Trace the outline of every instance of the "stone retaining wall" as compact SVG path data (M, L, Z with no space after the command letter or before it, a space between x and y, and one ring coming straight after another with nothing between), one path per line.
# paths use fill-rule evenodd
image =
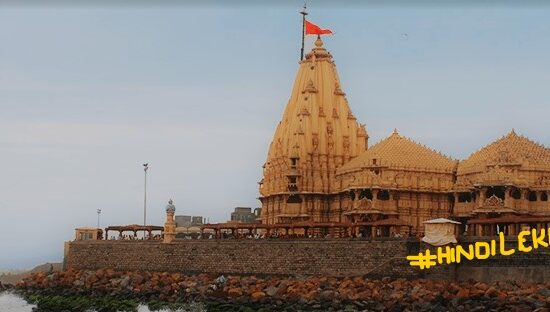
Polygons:
M377 240L309 239L305 240L177 240L169 245L158 241L78 241L66 243L65 268L88 269L110 268L126 271L139 270L177 272L189 274L197 273L275 275L306 275L344 277L351 276L421 278L456 280L472 279L487 282L499 280L533 281L538 282L550 281L550 248L541 248L529 253L516 251L515 255L504 257L498 255L485 260L464 261L460 264L438 265L427 270L419 270L408 265L406 256L425 249L427 245L411 240L382 239ZM517 246L517 241L507 238L507 249ZM475 241L469 238L460 243L466 245Z
M357 240L328 239L318 240L309 239L307 240L178 240L167 245L159 241L80 241L70 242L67 247L65 263L66 268L85 269L111 268L121 270L175 271L187 273L213 273L236 274L278 275L358 276L362 275L381 276L406 277L415 278L419 272L407 264L406 257L412 245L403 240L379 240L375 241Z

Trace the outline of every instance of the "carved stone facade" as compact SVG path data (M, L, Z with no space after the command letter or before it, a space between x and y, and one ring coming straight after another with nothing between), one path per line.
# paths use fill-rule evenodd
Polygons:
M457 174L457 180L453 195L455 199L453 214L458 220L469 220L468 232L477 235L493 235L497 230L512 235L517 234L523 227L547 227L550 222L550 203L548 199L550 188L550 149L512 132L491 144L474 153L470 157L459 164Z
M449 197L449 193L453 188L457 162L441 154L400 135L395 130L392 135L373 146L357 157L337 170L337 183L340 194L336 197L340 200L345 221L353 223L360 222L365 223L366 232L372 235L389 235L390 227L381 227L374 233L374 227L367 224L386 219L395 221L390 225L395 225L393 231L400 232L409 226L414 233L422 226L422 222L432 218L448 217L452 210L452 201Z
M372 147L368 147L368 136L364 126L358 123L352 113L340 84L335 65L319 38L315 47L300 64L291 96L271 143L260 184L260 199L262 203L262 224L316 223L327 222L352 225L353 234L389 236L401 233L416 234L423 231L423 222L433 218L450 217L463 222L463 229L475 235L495 234L498 230L513 234L523 227L539 227L550 225L550 149L517 135L514 131L461 161L454 160L398 134L397 131ZM343 229L332 233L336 235L351 234Z

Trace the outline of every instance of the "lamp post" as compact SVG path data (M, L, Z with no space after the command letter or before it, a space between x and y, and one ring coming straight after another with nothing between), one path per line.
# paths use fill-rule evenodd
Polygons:
M100 228L100 215L102 211L101 209L97 209L97 228Z
M144 170L144 219L143 223L145 227L146 225L146 215L147 197L147 173L149 166L148 168L148 163L144 163L146 164L143 164Z

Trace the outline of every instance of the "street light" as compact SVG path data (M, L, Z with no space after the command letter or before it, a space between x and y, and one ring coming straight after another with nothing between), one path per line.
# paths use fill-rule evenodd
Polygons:
M102 211L101 209L97 209L97 228L100 228L100 215Z
M147 172L149 168L148 165L148 163L144 163L146 164L143 164L144 170L144 226L146 226L146 215L147 197Z

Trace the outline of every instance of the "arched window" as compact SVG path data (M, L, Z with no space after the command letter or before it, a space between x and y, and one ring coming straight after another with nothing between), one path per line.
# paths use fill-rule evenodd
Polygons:
M494 187L489 187L486 192L486 198L488 198L494 195L499 198L504 200L505 196L504 197L505 190L503 186L492 186Z
M529 191L528 198L528 200L532 202L537 201L537 195L535 191Z
M390 198L390 196L389 191L385 190L381 190L378 192L377 199L382 200L389 200Z
M298 195L292 195L288 197L287 202L288 203L301 203L302 201L300 196Z
M521 192L518 188L514 187L513 187L511 191L511 194L512 198L517 199L517 200L521 199Z
M470 192L462 192L460 193L459 194L458 201L461 203L467 202L471 202L472 201L472 197Z
M370 200L374 199L373 198L373 195L370 189L365 189L363 190L362 190L359 197L360 199L365 198L369 199Z

